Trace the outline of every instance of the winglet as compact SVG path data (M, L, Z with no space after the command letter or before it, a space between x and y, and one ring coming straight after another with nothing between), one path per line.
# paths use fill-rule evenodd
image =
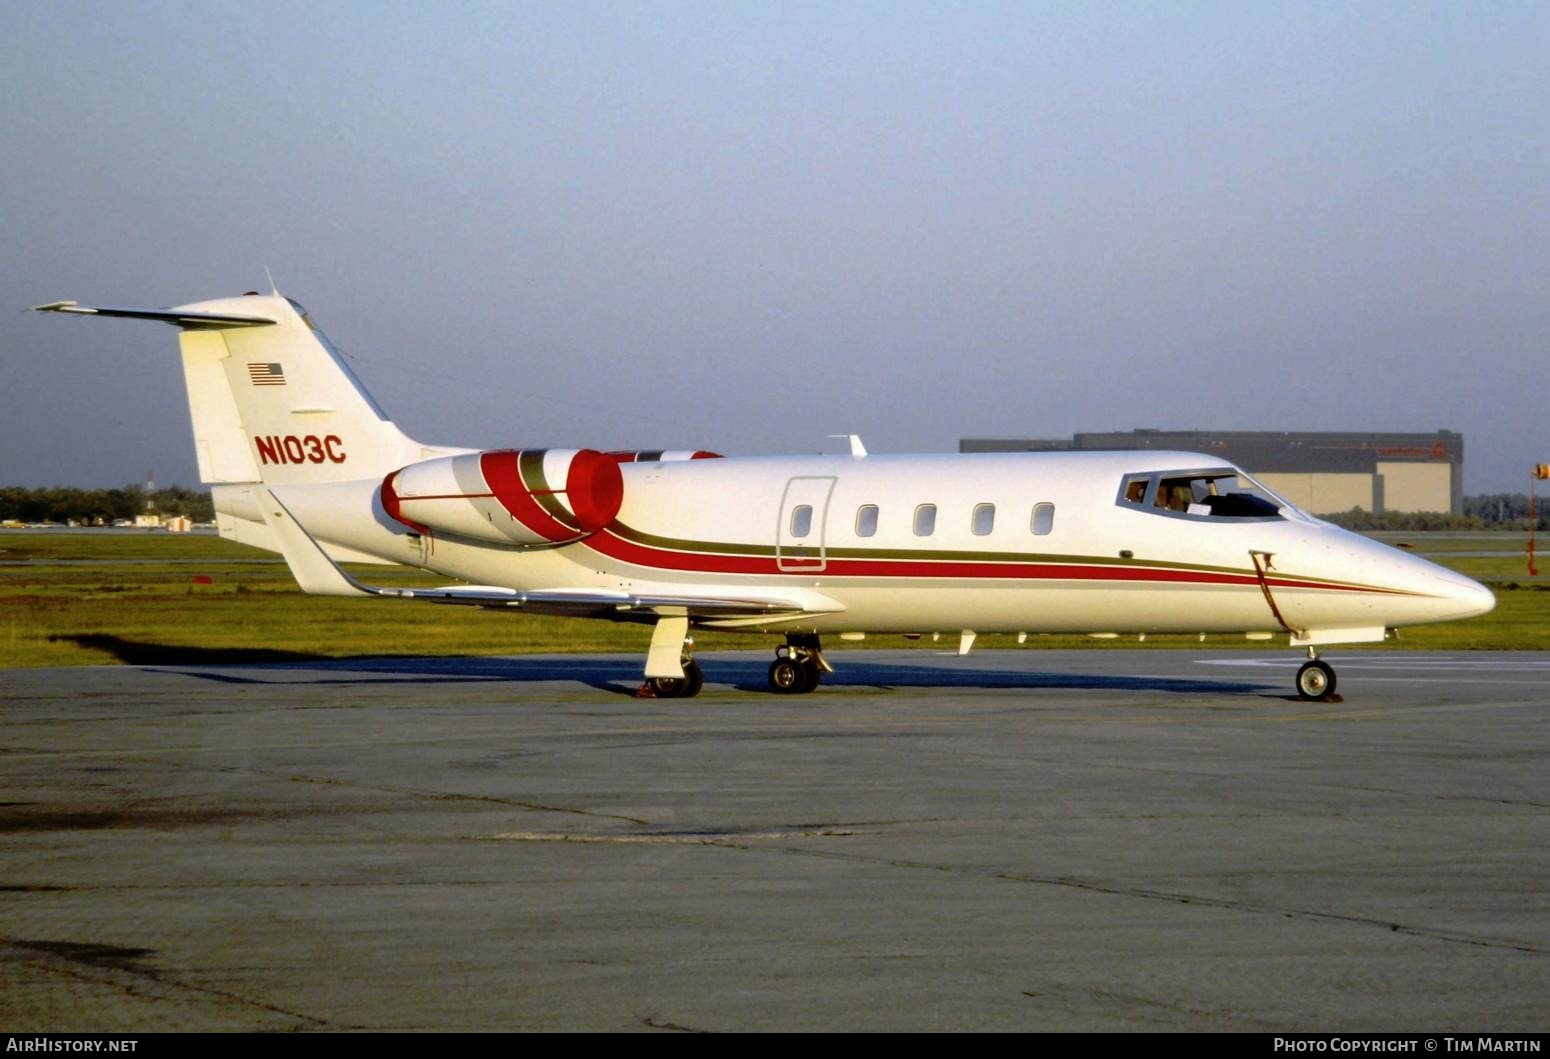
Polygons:
M332 560L271 490L254 490L265 522L273 532L293 576L303 591L309 594L356 597L376 595L344 571Z

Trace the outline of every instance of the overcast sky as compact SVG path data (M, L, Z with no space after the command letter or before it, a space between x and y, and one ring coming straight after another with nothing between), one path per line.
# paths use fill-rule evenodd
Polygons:
M1466 492L1523 491L1531 464L1550 460L1546 405L1550 318L1550 3L1395 3L629 4L64 3L0 0L0 484L101 486L197 480L173 328L143 322L74 320L15 311L48 300L158 307L267 288L264 266L348 354L373 393L408 432L426 441L485 447L700 447L731 454L837 451L828 434L859 432L873 451L954 451L961 435L1046 436L1135 427L1292 430L1462 431L1466 438Z

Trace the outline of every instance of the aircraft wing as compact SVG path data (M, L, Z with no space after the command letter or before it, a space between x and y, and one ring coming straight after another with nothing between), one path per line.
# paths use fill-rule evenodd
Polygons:
M274 532L287 563L301 588L310 594L411 599L447 604L519 609L540 614L589 617L620 621L650 622L666 616L713 619L757 618L765 615L777 620L844 610L843 605L821 594L808 591L751 595L731 594L640 594L591 587L523 590L494 586L453 586L429 588L403 588L366 585L333 560L271 490L253 490L266 522Z
M452 586L432 588L364 588L373 594L387 597L428 600L432 602L490 607L512 607L535 613L626 620L652 621L665 614L681 614L693 617L728 618L816 612L810 602L793 599L721 596L641 594L586 588L523 591L489 586ZM843 609L837 606L824 607L824 611Z

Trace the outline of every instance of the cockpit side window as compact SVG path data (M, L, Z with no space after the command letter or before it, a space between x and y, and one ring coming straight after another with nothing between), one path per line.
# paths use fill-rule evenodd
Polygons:
M1166 478L1161 481L1156 495L1155 506L1178 512L1186 512L1195 501L1195 488L1196 482L1188 479Z
M1236 468L1218 468L1202 471L1159 472L1127 475L1122 484L1118 504L1172 515L1196 518L1257 518L1261 519L1280 518L1285 503Z

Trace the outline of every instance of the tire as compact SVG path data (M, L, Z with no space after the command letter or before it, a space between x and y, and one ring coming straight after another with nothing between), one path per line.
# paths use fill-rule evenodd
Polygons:
M687 686L678 697L689 698L696 697L704 686L704 677L703 672L699 664L692 660L685 660L684 667Z
M1297 672L1296 683L1299 698L1306 701L1318 701L1326 698L1334 693L1337 683L1335 672L1326 662L1314 660L1304 664Z
M788 658L778 658L769 666L768 677L771 689L777 693L786 694L794 694L804 692L805 675L803 666Z
M698 663L689 658L683 662L685 676L681 678L667 677L649 678L647 682L657 698L690 698L699 694L704 682L703 673Z
M816 662L806 661L799 665L802 672L802 682L799 693L809 693L814 691L820 683L822 673Z

